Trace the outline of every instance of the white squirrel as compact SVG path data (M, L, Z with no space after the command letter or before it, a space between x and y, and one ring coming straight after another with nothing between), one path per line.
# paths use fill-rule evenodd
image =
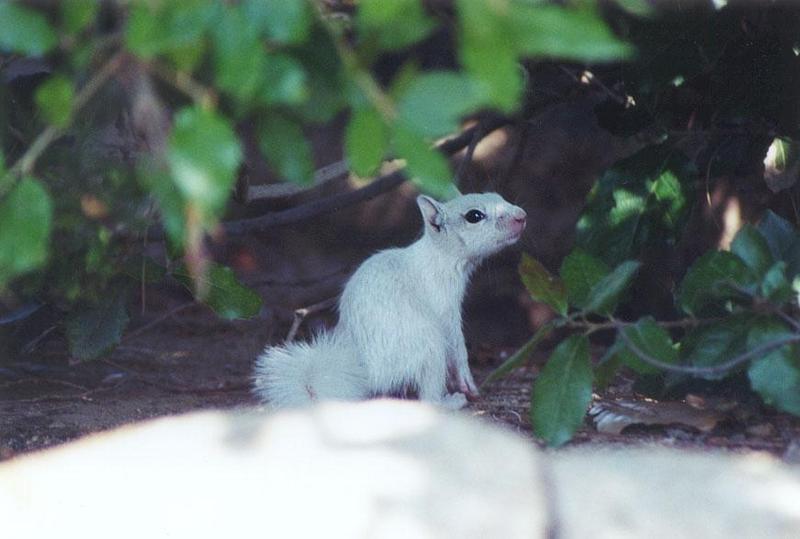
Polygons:
M360 400L414 389L419 398L454 410L465 406L469 397L477 397L478 390L470 371L462 328L461 306L470 275L482 260L517 241L526 226L526 212L495 193L461 195L443 204L421 194L417 200L425 225L422 237L407 247L387 249L371 256L359 267L346 284L339 302L340 320L333 330L320 333L308 343L293 343L266 348L256 361L253 390L259 398L277 408L307 405L319 400ZM448 374L451 387L459 392L448 394Z

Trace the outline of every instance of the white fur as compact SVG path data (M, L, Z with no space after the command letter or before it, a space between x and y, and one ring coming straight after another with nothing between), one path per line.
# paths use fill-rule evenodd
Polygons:
M257 395L266 396L273 406L283 408L304 406L319 400L337 400L352 401L366 399L370 394L364 373L352 359L354 355L351 351L335 342L334 333L320 333L309 343L292 343L281 346L267 348L256 360L254 379L254 388Z
M408 247L384 250L367 259L350 278L340 299L340 320L335 330L319 336L309 344L292 344L282 347L267 348L257 361L255 377L255 392L261 399L278 407L303 405L320 399L358 400L373 395L395 394L409 389L417 392L421 400L433 402L448 408L461 408L467 403L464 393L477 395L477 388L469 369L462 328L461 305L470 275L482 259L517 241L526 213L494 193L464 195L444 204L423 196L417 199L424 222L424 233L420 239ZM471 210L478 210L487 216L477 223L469 223L464 216ZM450 384L461 393L447 394L448 372L452 376Z

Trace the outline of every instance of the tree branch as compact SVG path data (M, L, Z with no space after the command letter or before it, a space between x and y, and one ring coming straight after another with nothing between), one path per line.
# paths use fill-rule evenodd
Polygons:
M402 169L376 179L366 186L352 191L336 194L326 198L314 200L292 208L253 218L223 222L221 226L228 236L237 236L299 222L338 211L348 206L372 199L395 188L407 180ZM452 138L446 139L437 144L436 148L446 154L450 155L468 146L475 137L475 133L480 129L483 137L510 122L505 117L495 117L467 129ZM165 239L163 228L159 227L148 231L148 239L157 241Z
M800 334L794 334L767 342L736 356L729 361L710 367L695 367L676 365L664 362L650 355L637 346L626 334L623 325L617 327L620 336L630 350L640 359L650 365L667 371L700 376L717 377L725 374L735 367L755 357L791 343L800 342Z

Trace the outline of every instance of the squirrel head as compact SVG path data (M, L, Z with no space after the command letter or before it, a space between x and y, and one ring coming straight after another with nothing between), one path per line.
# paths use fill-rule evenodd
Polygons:
M438 248L457 258L476 262L516 242L520 237L526 225L526 211L508 202L496 193L460 195L444 204L422 194L416 199L424 221L424 235Z

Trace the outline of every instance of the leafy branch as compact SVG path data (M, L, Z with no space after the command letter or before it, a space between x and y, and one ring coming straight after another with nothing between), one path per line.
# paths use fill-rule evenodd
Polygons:
M757 227L745 224L733 240L730 251L709 251L692 265L675 291L675 302L687 316L677 320L658 322L649 317L629 322L620 320L614 315L635 278L639 265L631 261L622 262L612 269L602 260L578 248L565 258L557 275L552 274L533 258L524 254L520 267L521 278L534 300L547 304L555 311L556 317L542 326L527 344L492 373L485 383L497 380L525 362L537 346L556 329L581 331L559 343L533 387L531 418L536 432L554 446L566 442L581 424L593 385L588 350L588 337L599 331L616 331L616 341L594 368L594 377L605 380L618 368L625 366L640 374L660 375L669 372L715 380L728 376L745 364L751 386L767 403L800 416L800 370L794 346L800 342L799 321L786 313L795 310L800 284L800 234L787 222L768 211ZM674 342L668 329L680 334L681 342Z

